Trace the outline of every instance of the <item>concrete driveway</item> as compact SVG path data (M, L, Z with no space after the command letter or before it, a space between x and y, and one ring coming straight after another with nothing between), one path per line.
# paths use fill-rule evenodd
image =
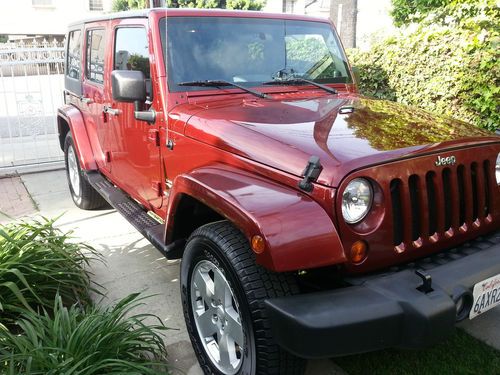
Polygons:
M152 295L140 309L159 316L171 330L166 333L165 341L168 346L170 362L181 373L202 374L195 357L186 331L180 302L179 277L179 261L168 261L119 214L113 210L85 211L78 209L71 200L67 186L65 171L55 171L23 175L21 178L0 179L0 212L11 212L11 216L35 215L39 214L48 217L56 217L62 215L57 222L58 226L65 231L73 230L76 237L95 247L106 259L106 264L94 263L92 270L94 274L93 280L104 287L107 294L101 303L111 303L131 293L142 292L146 295ZM478 319L462 323L461 327L471 334L500 350L500 308L495 308ZM309 361L307 375L321 375L346 374L333 361L329 360ZM0 223L10 221L5 217L0 216Z

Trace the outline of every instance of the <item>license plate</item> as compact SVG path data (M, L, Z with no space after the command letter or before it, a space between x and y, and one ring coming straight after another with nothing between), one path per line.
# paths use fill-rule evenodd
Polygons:
M473 298L474 300L472 308L469 315L469 319L472 319L485 312L500 304L500 274L475 284L473 291Z

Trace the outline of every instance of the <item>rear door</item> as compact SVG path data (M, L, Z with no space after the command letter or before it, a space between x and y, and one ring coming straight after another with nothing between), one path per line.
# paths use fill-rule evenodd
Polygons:
M162 202L161 186L160 151L158 124L150 124L144 121L139 121L134 118L134 103L115 102L111 96L108 103L112 110L108 115L111 128L111 161L113 178L131 195L143 203L152 207L160 207ZM148 23L146 18L138 18L134 19L113 20L113 70L139 70L143 72L146 78L149 97L147 103L141 103L141 110L154 109L156 103L151 83L151 79L153 67L150 63L150 57L152 51L148 29Z
M93 150L94 156L100 168L108 171L110 170L109 155L108 125L103 114L105 99L105 92L110 81L105 76L107 71L106 66L106 56L108 39L106 34L108 21L85 25L84 72L82 86L82 95L80 109L83 114L90 142Z

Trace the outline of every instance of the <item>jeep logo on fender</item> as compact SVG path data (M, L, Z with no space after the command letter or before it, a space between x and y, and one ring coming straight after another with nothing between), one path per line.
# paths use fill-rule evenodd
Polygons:
M456 163L456 159L455 156L444 157L438 156L437 159L436 163L435 161L435 166L440 167L438 166L453 165Z

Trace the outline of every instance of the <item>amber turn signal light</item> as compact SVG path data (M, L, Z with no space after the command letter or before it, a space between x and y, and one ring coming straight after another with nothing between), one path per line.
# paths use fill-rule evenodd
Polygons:
M260 254L264 252L265 248L265 243L264 239L260 236L258 235L254 235L251 240L251 245L252 249L256 254Z
M366 242L359 240L361 241L356 241L351 247L351 261L354 263L360 263L366 258L368 250L368 246Z

